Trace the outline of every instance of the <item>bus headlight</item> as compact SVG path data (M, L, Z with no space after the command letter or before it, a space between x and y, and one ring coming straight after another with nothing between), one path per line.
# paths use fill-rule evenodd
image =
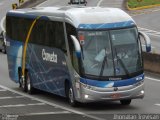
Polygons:
M77 81L75 85L77 89L80 89L80 83L78 82Z
M83 88L89 89L90 90L94 90L95 88L95 87L85 84L81 84Z
M143 91L142 89L141 94L144 94L144 90Z
M84 98L87 99L89 98L89 95L84 95Z

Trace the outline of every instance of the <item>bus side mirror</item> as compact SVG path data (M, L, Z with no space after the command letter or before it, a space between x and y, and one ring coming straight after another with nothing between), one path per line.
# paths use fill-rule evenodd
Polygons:
M77 58L80 58L81 56L81 48L79 42L75 36L73 35L71 35L71 38L73 42L76 53Z
M145 42L146 50L146 52L151 52L151 41L149 37L143 32L140 31L139 34L140 37L144 38Z

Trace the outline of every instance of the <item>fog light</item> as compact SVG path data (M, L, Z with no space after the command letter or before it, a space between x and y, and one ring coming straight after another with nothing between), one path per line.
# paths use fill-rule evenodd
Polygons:
M144 94L144 90L143 91L142 89L141 94Z
M84 99L88 99L89 96L87 95L83 96L86 98Z

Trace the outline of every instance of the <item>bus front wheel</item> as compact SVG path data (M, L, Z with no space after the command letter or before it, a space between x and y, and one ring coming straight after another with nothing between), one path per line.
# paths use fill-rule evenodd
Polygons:
M71 87L72 86L67 83L66 84L66 95L69 103L72 107L76 107L77 106L77 102L74 97L74 95L73 88Z
M120 103L123 105L130 105L131 101L131 99L126 99L128 100L120 100Z

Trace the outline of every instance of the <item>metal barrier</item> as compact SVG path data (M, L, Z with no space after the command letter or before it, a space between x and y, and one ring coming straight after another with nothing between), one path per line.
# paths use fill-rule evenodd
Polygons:
M143 52L145 53L143 53L144 65L144 69L147 71L156 73L160 74L160 54L150 53Z

